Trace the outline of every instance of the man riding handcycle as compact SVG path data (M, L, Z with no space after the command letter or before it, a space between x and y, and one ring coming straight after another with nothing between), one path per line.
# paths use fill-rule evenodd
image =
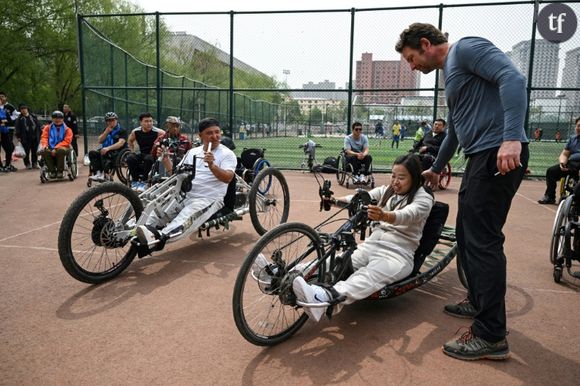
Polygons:
M286 220L289 212L289 200L288 187L282 174L274 168L266 168L255 178L251 186L233 172L237 161L233 152L221 143L221 131L216 119L208 118L198 123L202 145L190 150L168 179L152 186L139 195L125 185L117 183L104 183L83 193L74 201L65 214L59 233L59 254L66 271L81 282L98 283L114 278L125 269L137 254L141 257L163 248L167 242L179 240L197 230L207 230L221 226L226 230L230 221L240 220L243 214L250 213L253 226L261 235L271 227Z

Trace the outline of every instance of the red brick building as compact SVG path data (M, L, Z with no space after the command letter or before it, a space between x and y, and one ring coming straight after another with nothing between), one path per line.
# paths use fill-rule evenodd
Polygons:
M420 88L420 77L419 73L415 71L411 71L410 66L406 63L402 57L400 61L389 61L385 60L373 61L372 57L372 53L362 53L362 60L356 62L356 76L355 87L359 89L395 89L416 88ZM357 102L367 104L398 104L403 96L412 96L419 95L419 91L395 91L391 92L356 92L359 97Z

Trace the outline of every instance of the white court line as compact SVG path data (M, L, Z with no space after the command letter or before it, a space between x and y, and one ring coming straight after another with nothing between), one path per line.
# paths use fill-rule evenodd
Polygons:
M553 205L543 205L538 203L537 200L532 199L518 192L516 192L516 195L523 198L528 201L533 203L539 206L544 209L549 211L555 214L557 210L558 206L554 207L557 209L552 209Z
M554 290L550 289L534 288L521 288L525 291L531 291L544 292L562 294L573 294L575 295L579 294L575 291L571 290ZM509 288L508 291L509 293Z
M49 251L54 252L59 250L55 248L41 247L30 246L10 245L0 245L0 248L9 248L26 249L41 250L45 251Z
M14 235L6 237L2 239L0 239L0 243L1 242L14 238L24 235L52 226L62 223L59 221L44 226L32 229L28 231L24 232Z

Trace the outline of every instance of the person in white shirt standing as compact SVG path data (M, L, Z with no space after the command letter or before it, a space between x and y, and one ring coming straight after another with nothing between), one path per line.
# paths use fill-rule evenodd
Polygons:
M223 200L229 184L234 177L237 159L232 151L220 143L221 137L221 131L218 121L212 118L206 118L199 122L199 135L203 145L190 149L184 157L180 164L186 164L193 165L194 156L196 160L195 169L195 177L192 182L192 187L186 196L183 208L169 223L159 230L153 225L155 221L148 221L148 224L139 226L136 231L140 243L150 247L156 244L163 246L165 242L175 235L183 237L196 230L224 205Z

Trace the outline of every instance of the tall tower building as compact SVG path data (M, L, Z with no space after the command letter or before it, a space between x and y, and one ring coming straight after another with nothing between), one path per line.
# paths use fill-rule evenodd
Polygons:
M372 89L408 89L420 87L420 80L419 73L411 70L409 66L402 57L399 61L373 61L372 57L372 53L363 53L361 60L356 62L356 77L355 88ZM359 101L368 104L395 104L400 103L402 97L418 95L418 91L404 91L382 92L361 92L357 93L360 97Z
M559 60L558 56L559 52L559 44L550 42L543 39L537 39L535 43L533 68L532 83L532 87L548 87L553 88L557 87ZM512 47L512 51L508 52L507 54L522 73L527 77L529 68L529 61L531 49L531 40L526 40L518 43ZM544 98L554 98L556 94L556 90L540 90L531 92L531 99Z
M563 72L562 85L563 88L580 88L580 47L566 52ZM566 96L567 102L567 110L575 117L580 116L580 91L565 91L562 93Z

